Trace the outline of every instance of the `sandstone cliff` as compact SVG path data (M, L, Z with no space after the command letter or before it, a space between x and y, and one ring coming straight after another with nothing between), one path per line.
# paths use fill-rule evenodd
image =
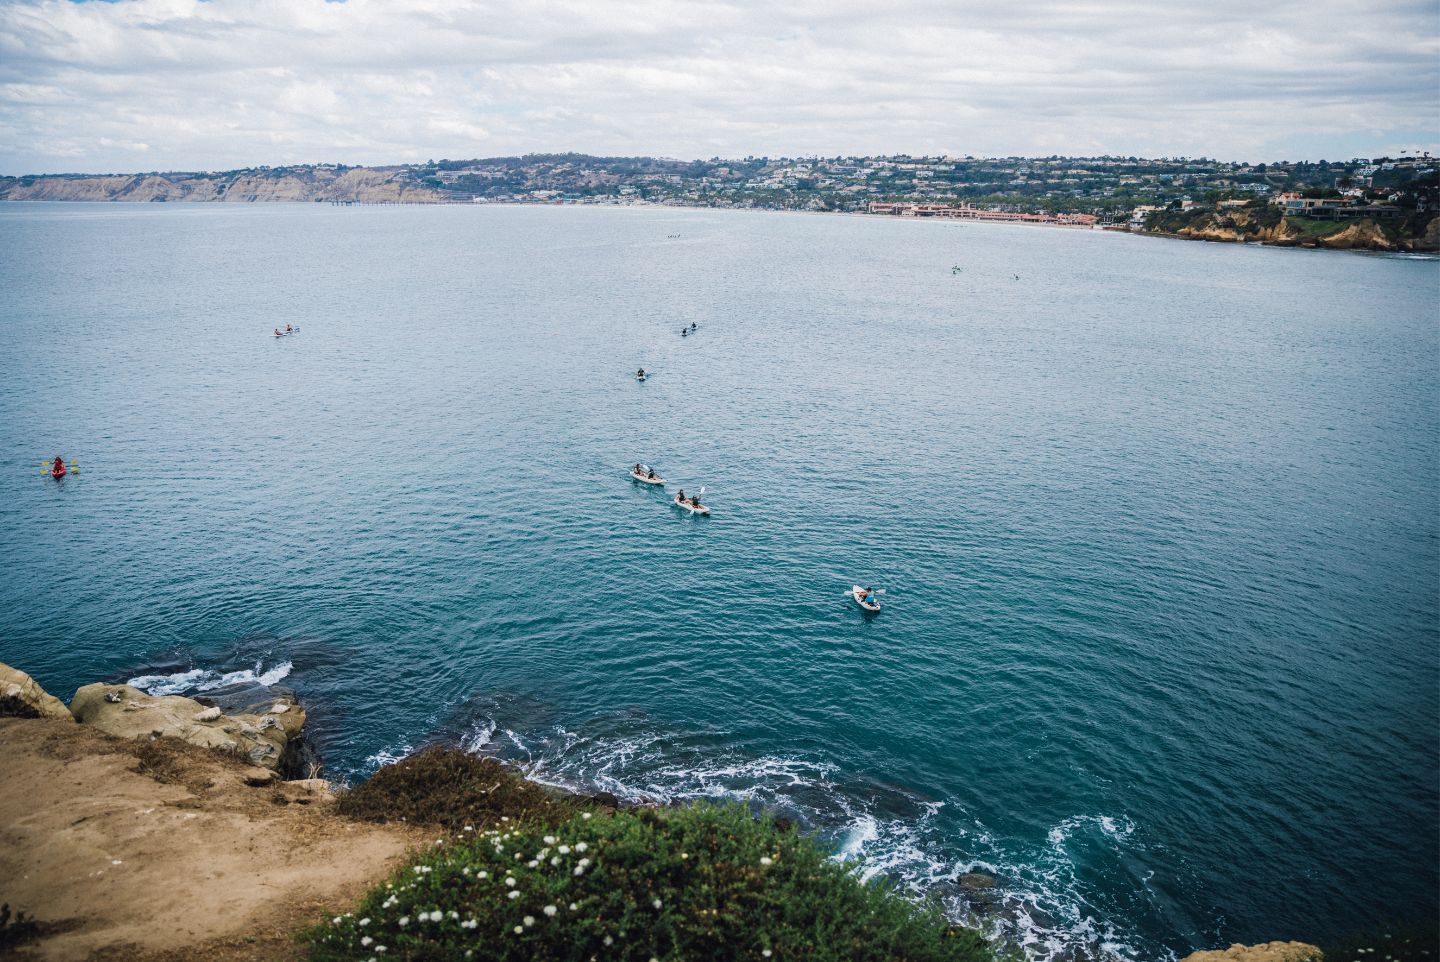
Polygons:
M67 175L0 178L0 200L20 201L227 202L287 202L342 201L369 203L441 203L445 198L431 188L415 181L411 170L401 167L365 168L297 167L210 173L157 173L134 175Z

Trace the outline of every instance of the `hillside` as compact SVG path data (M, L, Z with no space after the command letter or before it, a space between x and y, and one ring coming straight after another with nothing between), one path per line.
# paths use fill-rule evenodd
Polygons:
M0 200L15 201L234 202L270 202L341 201L371 203L434 203L444 199L435 189L418 183L410 167L348 167L323 165L276 168L258 168L225 172L182 172L123 175L50 175L0 178Z

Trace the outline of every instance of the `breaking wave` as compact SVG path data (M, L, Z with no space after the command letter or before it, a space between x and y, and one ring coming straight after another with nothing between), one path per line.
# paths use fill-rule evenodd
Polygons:
M200 668L169 674L141 675L130 679L125 683L153 695L179 695L204 692L237 686L257 687L269 687L277 684L289 675L293 667L291 661L284 661L266 670L258 660L253 668L226 672Z
M955 803L923 797L903 787L874 781L841 779L835 765L806 759L772 756L746 757L719 735L685 735L635 728L634 724L597 722L597 733L576 732L559 725L524 733L482 718L460 740L466 751L504 756L520 764L531 780L570 790L610 792L624 801L670 803L698 799L735 801L794 820L833 846L835 859L852 863L863 880L883 876L914 898L938 898L951 917L1022 948L1027 958L1041 962L1081 959L1129 962L1175 959L1175 954L1108 920L1109 913L1087 900L1085 878L1125 855L1137 832L1133 819L1123 815L1076 815L1056 824L1035 844L998 838ZM1133 897L1146 901L1151 895L1142 885Z

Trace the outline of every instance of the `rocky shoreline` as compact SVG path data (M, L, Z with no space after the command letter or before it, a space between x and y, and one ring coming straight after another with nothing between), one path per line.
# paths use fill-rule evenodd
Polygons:
M313 776L318 767L304 740L306 713L292 694L259 690L265 700L231 711L181 695L150 695L129 685L98 683L80 687L68 707L19 670L0 664L0 756L8 769L0 802L0 900L33 920L24 943L9 946L21 960L135 959L139 962L298 960L306 956L292 934L321 918L341 914L406 860L437 844L434 825L420 826L390 811L379 821L345 809L336 786ZM1195 953L1184 962L1306 962L1323 958L1313 944L1276 942ZM571 795L508 775L530 805L577 804L602 816L622 808L614 796ZM955 883L983 902L996 879L972 874ZM0 956L7 953L5 925L0 922Z

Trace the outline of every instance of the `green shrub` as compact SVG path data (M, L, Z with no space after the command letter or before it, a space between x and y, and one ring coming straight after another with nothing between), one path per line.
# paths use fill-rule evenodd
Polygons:
M564 821L577 811L582 803L552 792L521 777L510 768L493 759L473 756L457 749L436 746L378 770L365 782L341 795L337 807L340 813L359 820L434 825L457 831L467 825L480 828L496 824L502 815L510 819L532 818L553 822Z
M495 960L551 962L590 960L806 960L810 962L989 962L992 948L975 932L952 925L932 906L918 906L881 885L861 883L851 868L832 861L811 839L757 819L741 807L702 804L685 808L628 810L605 816L577 815L557 826L507 823L492 831L461 832L458 840L429 851L366 896L356 910L303 933L312 962Z

